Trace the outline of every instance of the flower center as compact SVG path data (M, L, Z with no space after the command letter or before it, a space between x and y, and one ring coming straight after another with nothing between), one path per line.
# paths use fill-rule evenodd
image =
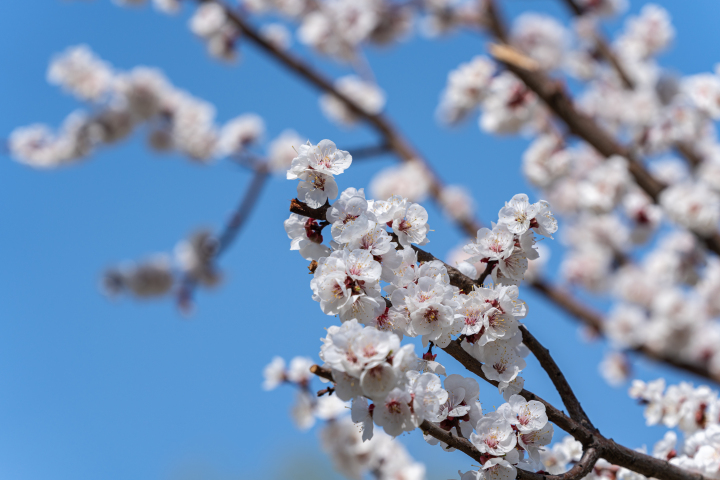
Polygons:
M431 308L428 308L424 315L424 318L430 323L437 321L439 316L439 313L437 309L433 307L429 307Z

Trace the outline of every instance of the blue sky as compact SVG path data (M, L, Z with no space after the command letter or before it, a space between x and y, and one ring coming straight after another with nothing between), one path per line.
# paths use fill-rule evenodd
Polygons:
M114 148L103 150L79 166L50 172L35 171L3 157L0 161L0 216L2 236L0 298L0 476L17 480L139 480L192 478L282 478L306 468L326 471L329 463L317 450L315 432L298 433L287 416L294 393L288 387L268 394L260 389L262 368L274 356L316 355L324 329L331 321L310 298L306 262L289 249L282 225L295 183L274 178L236 244L221 261L227 281L215 291L199 293L195 315L185 319L170 302L108 301L97 290L101 270L112 263L172 249L176 241L199 227L220 228L249 183L249 174L226 162L203 168L176 156L158 157L147 150L139 136ZM216 104L220 122L250 111L264 116L270 138L289 127L314 141L329 137L345 148L372 143L374 135L362 127L343 131L322 117L317 106L317 93L247 45L243 45L241 63L230 66L213 61L186 28L187 9L178 17L161 16L150 9L121 9L104 0L91 2L2 0L0 14L0 136L8 135L14 127L42 121L55 125L80 104L44 81L48 59L68 46L85 43L118 68L146 65L161 67L174 84ZM485 40L467 34L432 42L416 38L391 49L371 50L368 58L389 98L387 111L449 183L460 183L474 192L481 220L492 221L503 202L522 190L538 198L519 173L519 159L529 140L518 137L493 138L480 133L474 120L455 130L438 127L433 114L448 71L482 51ZM527 290L522 293L531 310L526 324L552 352L602 433L632 447L650 445L662 435L661 428L645 429L640 409L627 397L625 389L609 389L596 372L604 345L579 343L575 324ZM720 4L713 1L659 1L671 12L679 37L661 62L687 74L713 70L717 57L716 25ZM450 478L470 464L460 453L447 454L427 445L416 432L403 438L413 454L424 459L435 477ZM428 204L434 230L428 249L441 257L464 238ZM366 186L374 171L394 163L391 157L359 162L337 180L341 188ZM528 388L560 406L543 372L531 360L525 374ZM529 8L566 15L559 1L514 0L502 3L514 13ZM647 381L667 372L641 361L636 374ZM481 399L487 409L503 401L490 386L481 386ZM335 77L346 71L316 57L312 62ZM631 1L631 11L638 11L641 3ZM450 359L446 366L460 372Z

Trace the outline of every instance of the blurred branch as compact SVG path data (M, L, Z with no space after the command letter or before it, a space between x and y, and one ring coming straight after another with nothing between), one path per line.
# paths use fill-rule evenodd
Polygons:
M606 40L598 33L596 33L594 38L597 51L613 68L622 82L625 88L632 89L634 88L634 83L626 71L613 52ZM576 3L575 0L563 0L567 7L572 11L575 16L581 16L585 14L585 9Z
M361 147L353 148L346 149L351 153L353 160L364 159L368 159L379 156L384 154L393 152L392 148L386 143L381 144Z
M235 239L249 217L255 206L266 183L268 176L267 168L264 165L257 168L249 186L237 208L221 233L218 238L218 247L214 258L218 258L221 254L225 252Z
M600 33L595 31L594 39L597 51L615 71L625 88L629 90L634 90L637 86L619 60L606 40ZM703 162L703 158L691 145L681 142L677 142L674 146L678 153L694 168L698 166ZM585 12L583 8L577 4L575 0L562 0L575 16L582 16Z
M501 55L496 55L497 47L491 46L490 52L500 61L543 100L556 115L563 120L571 131L591 145L604 156L619 155L629 159L629 169L639 185L657 202L658 196L664 187L652 177L630 151L621 146L592 119L576 110L572 100L559 82L553 81L540 71L530 70L522 67L522 62L513 62L510 55L504 51L511 47L503 45ZM604 330L604 323L601 316L581 304L568 293L563 292L543 279L537 279L529 284L537 291L597 333L602 334ZM720 383L720 376L713 374L706 365L697 365L682 361L674 356L655 351L644 344L631 349L652 359L716 382ZM493 0L489 0L488 9L490 20L490 29L498 39L506 41L505 29ZM628 88L635 88L630 78L608 46L603 54L621 78L626 78ZM707 236L693 232L713 253L720 254L720 236L717 232L712 235ZM689 145L679 144L675 147L681 151L691 164L696 165L702 161ZM575 3L574 0L564 0L577 15L583 12ZM626 262L627 258L623 256L617 259L622 262ZM601 44L607 46L603 39L598 36Z
M422 163L430 179L430 194L439 203L444 184L431 166L418 152L386 116L382 114L370 114L346 95L336 89L331 80L313 68L302 59L289 52L281 49L265 39L260 34L242 15L219 0L195 0L200 3L212 1L224 7L229 20L242 32L243 38L251 42L299 77L319 90L334 95L355 115L379 134L381 138L381 145L385 146L388 152L392 152L403 161L417 161ZM474 237L480 223L472 220L459 220L458 223L465 233ZM358 154L356 150L354 156Z
M265 164L257 164L254 169L255 173L248 188L243 195L241 200L238 206L217 238L212 257L214 262L229 248L240 232L250 216L256 205L262 191L266 183L269 174ZM186 274L180 280L177 295L177 303L183 312L187 312L191 311L193 294L197 283L192 277Z

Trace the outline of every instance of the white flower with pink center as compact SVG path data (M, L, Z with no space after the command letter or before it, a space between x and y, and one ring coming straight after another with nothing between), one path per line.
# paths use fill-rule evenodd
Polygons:
M360 386L364 395L373 400L379 400L384 398L396 385L398 381L398 375L396 370L388 362L384 362L372 367L364 369L360 377Z
M362 364L364 368L370 368L385 361L391 353L397 351L400 347L400 340L398 336L388 332L383 332L371 327L365 327L358 335L354 337L351 344L351 348L358 357L358 361Z
M430 340L438 338L442 333L443 329L451 326L454 322L454 312L452 307L447 304L452 301L452 292L448 292L443 284L430 277L421 277L416 284L412 282L403 293L399 290L393 293L393 299L405 295L405 303L408 308L410 319L409 329L413 335L427 335Z
M463 247L463 251L472 256L466 260L472 264L479 261L497 261L506 258L512 254L515 242L513 234L505 226L494 226L493 230L486 228L482 228L477 231L476 241Z
M352 156L346 151L338 150L334 142L327 140L323 140L316 145L313 145L309 142L298 147L298 156L294 158L288 171L287 176L289 180L300 178L301 174L309 171L313 171L330 176L341 174L352 164Z
M482 469L479 472L482 479L487 480L514 480L517 476L517 468L502 458L491 458L484 464Z
M333 239L339 243L346 243L362 235L370 226L374 219L374 215L368 211L368 203L365 197L363 189L348 188L341 194L339 199L334 203L327 213L327 220L332 224L331 231Z
M524 275L528 267L528 260L524 251L520 248L515 248L511 255L503 259L499 260L497 267L492 270L492 278L495 284L510 285L517 285L524 279Z
M514 449L516 444L516 438L511 425L503 415L498 412L490 412L479 420L475 427L476 432L470 436L470 440L480 452L498 456L504 455Z
M507 403L503 405L497 410L502 413L509 422L516 427L519 432L524 433L541 430L547 424L548 420L545 407L541 402L535 400L527 401L521 395L512 395Z
M302 201L312 208L318 208L324 205L330 199L336 198L338 194L338 189L337 184L332 176L315 171L302 172L298 177L301 181L298 185L297 189L298 199Z
M401 245L408 246L414 243L420 245L428 243L426 236L429 230L429 226L427 224L428 214L424 207L418 204L409 204L404 211L400 210L396 210L392 223L393 232L398 236L398 240Z
M387 394L383 401L377 403L373 412L373 419L376 424L383 427L386 433L393 436L397 436L406 431L413 430L416 426L413 420L413 416L409 404L413 401L409 392L396 388Z
M344 247L349 250L361 249L369 251L375 258L395 251L395 247L397 247L397 243L391 241L391 238L383 226L371 221L368 227L361 235L353 237ZM399 257L393 266L399 266L400 261ZM386 258L382 258L382 265L384 266L386 262ZM392 255L393 260L397 255ZM391 260L389 263L393 263Z
M353 351L351 346L354 339L357 336L363 331L363 326L353 319L338 326L333 325L328 328L326 337L322 339L323 343L320 353L320 358L332 369L347 373L352 376L359 377L363 366L359 361L358 357Z
M544 446L548 445L552 440L554 432L554 428L552 424L548 423L545 426L538 430L530 432L520 433L518 435L518 444L527 451L530 458L536 461L540 461L540 450L544 450Z
M518 355L516 349L518 341L511 339L507 341L496 340L485 345L482 349L482 360L484 363L481 368L488 378L500 382L511 382L520 372L526 365L525 360Z
M440 380L437 375L430 373L409 372L407 375L410 380L408 387L413 399L413 410L420 421L424 419L435 422L443 420L439 416L441 410L441 406L447 402L448 396L448 392L442 388Z
M460 333L466 335L473 335L487 328L487 320L485 313L493 307L487 302L475 296L471 296L461 295L460 300L461 304L455 311L456 318L459 318L462 322L462 329Z
M359 423L362 434L362 438L363 442L370 440L373 436L373 425L372 413L375 405L369 405L367 399L361 396L353 399L351 410L351 419L357 426Z
M498 225L505 225L510 232L514 234L520 235L524 233L530 228L531 220L535 218L536 210L535 205L530 205L527 194L517 194L500 209Z
M380 263L374 260L373 256L368 250L357 249L352 251L344 250L342 252L343 260L345 264L347 275L354 281L358 283L362 281L361 287L365 288L364 283L374 284L379 282L382 271Z

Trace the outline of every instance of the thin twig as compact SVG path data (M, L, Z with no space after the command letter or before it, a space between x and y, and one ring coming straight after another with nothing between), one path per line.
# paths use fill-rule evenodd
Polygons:
M377 157L387 153L392 153L391 147L385 143L381 144L361 147L349 148L347 150L352 156L353 160L363 160Z
M267 169L263 167L256 170L252 180L241 201L222 232L218 238L218 248L215 257L216 259L227 250L237 236L252 212L260 196L261 191L266 183L268 177L268 173Z
M478 285L483 285L488 276L490 275L493 269L497 266L498 262L495 260L491 261L488 261L485 269L480 275L477 281Z

